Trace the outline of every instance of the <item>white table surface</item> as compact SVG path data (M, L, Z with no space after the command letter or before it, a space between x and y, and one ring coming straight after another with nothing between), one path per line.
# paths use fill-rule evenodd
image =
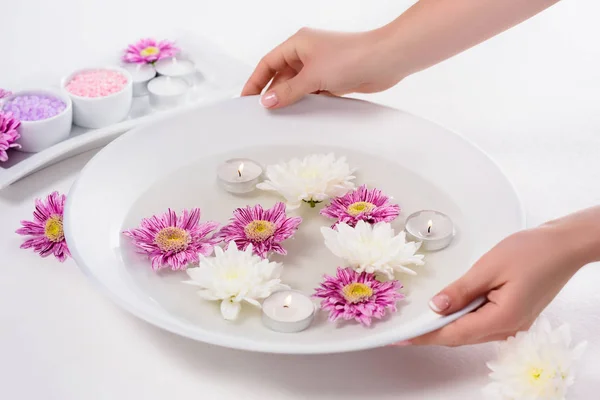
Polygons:
M480 399L480 389L487 381L485 362L493 356L493 345L482 345L457 349L435 348L389 348L344 355L289 357L245 353L213 347L177 337L146 324L116 307L87 281L71 259L63 265L18 248L22 239L13 233L21 219L30 219L34 199L56 189L66 193L78 172L94 153L86 153L44 170L0 192L0 399L215 399ZM527 209L530 225L600 202L600 26L597 22L600 5L592 0L563 1L540 16L464 54L410 78L385 93L363 97L412 112L464 134L496 159L516 186ZM393 18L410 5L409 1L309 0L293 3L269 0L208 2L185 0L158 1L154 0L32 0L25 2L14 1L2 8L0 72L0 88L23 82L33 84L43 73L120 48L131 39L156 33L161 28L181 27L199 33L251 65L265 52L304 25L329 29L360 30L376 27ZM600 265L583 268L545 311L554 322L570 322L575 339L590 342L570 399L596 399L600 383L600 291Z

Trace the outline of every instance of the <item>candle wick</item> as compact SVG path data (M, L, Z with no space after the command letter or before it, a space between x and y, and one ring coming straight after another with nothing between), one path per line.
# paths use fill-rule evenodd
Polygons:
M237 171L238 173L238 175L241 179L242 175L241 170L237 169L239 170Z
M289 306L287 305L282 306L285 308L289 308Z
M427 232L430 233L431 233L431 226L432 225L428 226Z

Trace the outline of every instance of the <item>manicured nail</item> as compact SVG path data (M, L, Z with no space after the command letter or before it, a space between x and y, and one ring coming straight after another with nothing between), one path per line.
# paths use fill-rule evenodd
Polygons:
M429 303L430 308L437 313L443 312L444 311L449 308L450 304L450 298L445 294L438 294L432 298Z
M267 93L261 97L260 102L264 108L271 108L277 105L278 103L278 99L276 93L272 92L268 93Z
M411 341L410 340L407 340L399 342L393 344L393 346L404 347L404 346L408 346L412 345Z

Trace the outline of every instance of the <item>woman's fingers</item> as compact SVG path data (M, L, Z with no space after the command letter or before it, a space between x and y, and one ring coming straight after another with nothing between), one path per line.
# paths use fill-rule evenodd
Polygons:
M261 104L265 107L271 109L279 108L287 106L296 102L304 96L313 92L320 90L320 86L319 82L313 79L308 71L309 70L305 67L296 75L290 79L285 80L269 89L261 98Z
M294 77L297 73L295 70L290 67L287 67L287 68L280 72L278 72L272 80L267 90L269 90L286 81Z
M242 91L242 96L253 95L260 94L267 85L276 74L289 68L299 70L301 61L299 58L295 48L295 42L293 37L278 46L262 58L246 83Z
M499 286L500 282L498 279L497 269L493 263L487 262L482 258L463 276L445 288L439 293L432 298L429 304L432 310L442 315L447 315L458 311L465 307L478 297L486 294L491 290Z
M415 345L428 345L455 346L481 343L484 338L501 335L506 331L507 327L511 325L505 318L505 313L498 304L489 302L476 311L466 315L450 324L438 330L410 340L410 344Z

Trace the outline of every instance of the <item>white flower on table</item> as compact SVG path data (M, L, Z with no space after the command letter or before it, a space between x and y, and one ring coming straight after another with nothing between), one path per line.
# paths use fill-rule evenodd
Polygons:
M252 244L244 250L239 250L233 240L225 251L219 247L215 247L215 254L212 258L200 255L199 267L189 268L185 271L192 280L184 282L199 287L198 294L204 299L211 301L221 301L221 314L225 320L235 320L238 316L241 309L241 302L244 301L260 308L262 304L258 301L267 297L277 290L290 288L281 283L280 277L283 264L263 259L253 253Z
M424 265L423 255L415 254L420 246L420 242L406 242L406 232L402 231L397 236L389 223L381 222L374 225L369 224L364 221L359 221L354 228L344 223L337 224L335 228L322 227L321 231L325 240L325 244L333 254L345 260L349 266L358 272L379 273L393 280L395 272L402 272L414 275L417 274L406 265Z
M334 153L326 154L313 154L302 159L294 158L287 162L267 166L265 174L266 180L256 186L261 190L277 192L286 200L288 210L298 208L304 201L312 207L317 203L333 197L342 196L355 187L353 181L355 177L344 156L336 159Z
M570 327L565 324L554 330L546 318L541 317L528 332L520 332L499 345L497 360L487 363L491 370L490 377L494 381L484 388L484 393L489 399L506 400L564 400L568 389L574 382L574 364L582 355L586 345L585 341L573 347L571 343Z

